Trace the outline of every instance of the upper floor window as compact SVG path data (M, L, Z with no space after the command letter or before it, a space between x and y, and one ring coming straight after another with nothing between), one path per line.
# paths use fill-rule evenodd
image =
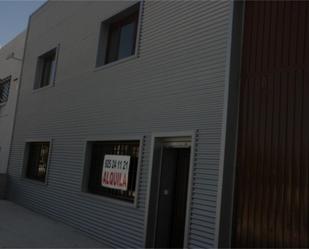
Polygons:
M8 100L9 93L10 87L11 77L7 77L9 78L6 78L2 80L0 80L0 105L6 103Z
M99 47L97 62L97 66L101 66L130 56L135 54L138 25L139 13L140 7L140 3L138 3L125 10L113 17L106 21L102 22L101 29Z
M53 84L54 80L55 80L56 66L56 60L57 48L55 48L42 55L38 57L36 76L35 85L34 87L35 89L44 87Z

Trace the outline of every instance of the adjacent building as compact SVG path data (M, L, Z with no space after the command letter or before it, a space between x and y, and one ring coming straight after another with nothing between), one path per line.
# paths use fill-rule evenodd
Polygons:
M107 247L171 247L210 248L217 247L308 247L309 220L308 216L309 142L308 126L309 94L308 72L309 50L308 36L309 2L267 1L145 1L49 1L29 17L21 85L9 165L9 199L38 212L66 223L101 241Z
M0 199L4 197L4 194L6 190L7 174L7 169L9 157L10 147L12 136L15 114L20 78L20 73L22 62L24 48L25 36L25 32L23 32L15 38L0 49Z

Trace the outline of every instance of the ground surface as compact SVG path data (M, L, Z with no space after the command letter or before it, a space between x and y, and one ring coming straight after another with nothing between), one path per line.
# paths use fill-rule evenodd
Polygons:
M68 226L45 217L8 201L0 200L0 248L98 248L102 246L99 243L87 237L79 232Z

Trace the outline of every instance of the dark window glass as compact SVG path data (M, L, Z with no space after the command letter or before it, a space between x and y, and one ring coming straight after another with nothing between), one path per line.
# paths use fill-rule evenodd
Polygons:
M118 46L119 36L119 32L118 28L112 25L110 26L109 39L107 53L107 58L106 63L116 61L118 56Z
M47 166L49 153L49 146L50 148L49 142L31 142L33 143L29 143L29 150L27 166L26 177L32 179L44 182L45 180L47 170Z
M3 80L0 80L0 104L4 103L8 101L9 92L10 88L10 83L11 79L10 77Z
M130 23L125 25L121 28L119 45L118 58L119 59L121 59L129 56L133 54L134 53L135 35L135 25L137 25L133 22Z
M49 85L54 81L56 66L56 49L54 49L40 56L38 60L37 78L36 87L34 88L40 88Z
M91 162L88 183L88 191L95 194L101 195L123 200L125 201L134 202L136 181L138 164L139 150L139 141L107 141L103 142L93 142L92 145L91 158ZM105 155L123 155L130 156L130 161L128 177L128 181L127 190L122 190L105 187L101 185L102 179L103 164Z
M133 13L131 11L129 16L125 14L125 17L119 18L109 24L108 41L106 49L106 58L105 62L106 64L120 59L125 58L134 54L135 50L136 37L137 33L138 15L139 10L138 5L135 5Z

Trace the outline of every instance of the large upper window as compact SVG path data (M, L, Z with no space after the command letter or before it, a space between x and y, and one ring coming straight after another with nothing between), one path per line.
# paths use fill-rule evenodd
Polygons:
M40 56L39 56L37 64L36 78L35 85L35 89L44 87L50 85L54 82L56 69L56 57L57 49L55 48L46 53Z
M48 142L32 142L27 144L27 163L25 173L26 178L28 178L39 181L44 182L46 177L48 160L50 147L50 143Z
M11 77L7 77L9 78L6 78L2 80L0 80L0 105L6 103L8 100L9 93L10 87Z
M125 10L113 17L108 20L103 22L101 26L100 40L98 57L97 62L97 66L99 66L113 62L130 56L135 54L137 34L140 3L138 3Z
M91 148L89 152L90 157L89 162L87 176L85 191L88 192L113 198L119 199L130 202L133 202L136 194L135 190L136 184L138 163L139 159L139 150L140 140L131 140L129 141L96 141L89 144Z

